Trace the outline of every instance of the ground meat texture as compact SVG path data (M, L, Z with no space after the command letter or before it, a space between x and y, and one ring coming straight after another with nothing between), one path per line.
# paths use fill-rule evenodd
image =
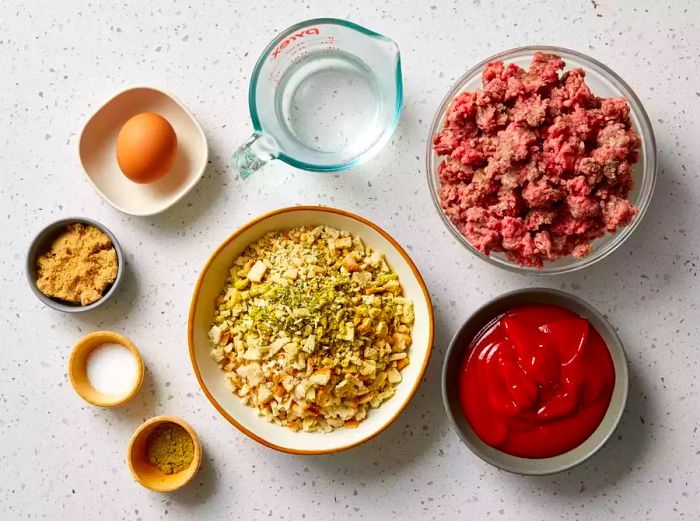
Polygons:
M482 74L482 90L457 94L447 109L445 126L433 137L434 151L443 158L438 168L441 205L446 214L473 246L485 254L501 252L520 265L541 268L545 261L553 261L569 255L579 258L590 254L593 240L629 224L639 211L627 200L633 185L632 166L638 160L640 139L631 126L629 104L625 98L598 98L588 87L583 69L564 71L565 62L555 54L536 53L528 70L498 61L489 62Z

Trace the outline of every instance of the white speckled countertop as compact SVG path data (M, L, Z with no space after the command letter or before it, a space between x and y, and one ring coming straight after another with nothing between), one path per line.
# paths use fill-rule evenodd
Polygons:
M0 517L4 519L334 519L700 519L699 307L700 87L700 3L676 1L537 1L377 2L193 2L151 1L33 3L5 0L0 13L0 287ZM187 355L186 318L193 282L210 251L238 226L266 210L301 203L322 203L351 210L376 221L407 247L424 276L434 299L437 333L433 359L417 395L396 422L378 438L345 453L320 457L295 457L270 450L245 437L221 418L200 392ZM660 169L654 200L641 226L616 254L583 272L552 278L508 274L473 258L447 232L430 199L424 174L424 152L429 123L443 94L469 66L498 51L535 42L576 48L612 66L637 91L651 117L658 141ZM499 471L473 456L447 424L439 392L439 372L447 343L463 319L488 298L511 289L535 285L559 287L587 299L610 318L627 346L632 383L627 410L615 437L588 463L559 475L529 479ZM276 32L297 21L321 15L347 18L393 37L402 49L406 107L394 138L376 159L356 170L335 176L297 172L278 161L245 183L233 175L227 162L232 151L251 131L246 100L249 76L258 55ZM174 208L155 218L137 218L119 214L93 192L81 171L76 152L78 132L91 111L120 88L137 83L161 87L175 93L198 118L210 141L210 166L196 189ZM23 273L24 253L33 235L50 220L80 214L103 222L117 235L128 258L126 278L116 297L101 309L70 317L43 307L28 289ZM149 372L141 393L130 405L116 410L100 410L84 403L67 383L66 366L70 347L83 335L99 328L125 332L140 348ZM145 418L162 413L180 414L198 430L206 452L202 469L190 487L169 495L153 494L133 482L123 457L132 432Z

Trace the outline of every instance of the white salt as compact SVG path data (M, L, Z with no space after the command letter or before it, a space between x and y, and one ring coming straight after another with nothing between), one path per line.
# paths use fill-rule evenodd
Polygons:
M129 392L134 386L138 377L138 362L129 349L119 344L105 343L93 349L88 356L86 362L87 377L94 389L103 394L107 395L118 396Z

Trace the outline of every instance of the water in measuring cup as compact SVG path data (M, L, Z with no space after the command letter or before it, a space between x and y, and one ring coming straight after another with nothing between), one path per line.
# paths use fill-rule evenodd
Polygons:
M309 54L290 67L282 77L277 92L276 108L278 117L291 139L316 153L334 156L337 161L348 161L359 156L376 142L384 129L381 119L381 93L377 85L377 78L367 66L348 53L336 50L325 50Z

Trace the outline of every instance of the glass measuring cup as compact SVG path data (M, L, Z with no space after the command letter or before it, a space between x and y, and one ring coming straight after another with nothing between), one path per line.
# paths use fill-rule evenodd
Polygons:
M384 36L345 20L326 18L319 18L298 23L279 34L267 47L255 65L249 89L249 107L255 133L232 156L233 165L244 179L272 159L280 159L293 166L310 171L338 171L353 167L371 157L384 146L397 126L402 105L402 85L400 56L397 44Z

